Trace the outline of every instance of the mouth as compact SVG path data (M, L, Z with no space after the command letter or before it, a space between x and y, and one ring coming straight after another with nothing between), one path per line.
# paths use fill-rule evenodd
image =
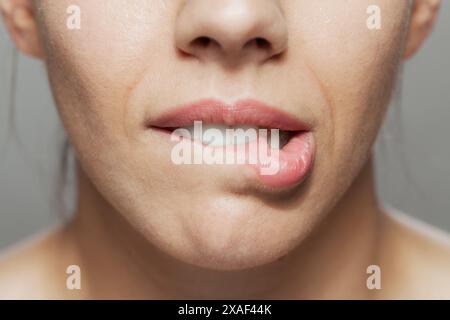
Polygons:
M263 184L269 187L278 189L291 187L299 184L304 180L312 167L315 152L314 137L308 124L290 114L255 100L239 100L234 105L229 105L217 100L203 100L171 110L154 119L148 120L145 124L146 128L153 130L169 137L180 136L185 139L200 143L204 147L218 149L231 146L236 148L244 144L248 150L250 146L258 144L258 148L265 147L271 155L270 164L259 161L249 166L255 170L257 179ZM233 138L229 140L228 132L234 132ZM198 126L205 134L198 134ZM255 132L255 135L249 135L248 132ZM271 171L267 166L277 169ZM214 135L206 134L208 132L214 132Z
M277 128L252 126L253 125L230 125L207 123L205 124L201 121L197 120L192 124L187 126L175 127L161 127L151 126L152 129L170 135L192 140L201 144L206 147L215 148L222 148L230 146L237 146L245 144L249 144L262 139L267 139L267 144L272 149L277 149L281 150L295 137L305 132L303 131L288 131ZM203 134L197 135L196 130L200 125L202 131L211 132L215 134ZM248 135L248 131L255 132L254 136ZM233 138L227 140L227 136L231 133ZM277 130L278 134L273 134L273 130ZM262 133L265 135L263 138Z

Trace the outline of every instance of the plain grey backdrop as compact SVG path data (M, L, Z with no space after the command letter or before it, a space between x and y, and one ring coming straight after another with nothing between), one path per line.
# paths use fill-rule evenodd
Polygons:
M376 148L378 189L382 200L390 205L443 229L450 230L450 61L450 1L443 1L443 7L434 33L417 56L404 65L401 97L394 102ZM2 24L0 31L0 249L39 231L58 221L59 217L52 203L56 190L54 182L58 175L57 166L60 156L60 144L63 134L50 93L44 69L41 63L23 56L19 57L16 95L15 130L22 145L7 137L11 125L9 101L11 66L11 45Z

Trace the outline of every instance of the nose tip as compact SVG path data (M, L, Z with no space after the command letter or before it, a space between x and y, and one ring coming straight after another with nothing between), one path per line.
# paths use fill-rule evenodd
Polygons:
M193 56L201 60L220 59L220 61L237 63L249 59L255 62L262 62L280 54L286 49L288 36L286 22L281 10L276 0L192 0L186 2L178 15L175 34L177 48L186 54Z

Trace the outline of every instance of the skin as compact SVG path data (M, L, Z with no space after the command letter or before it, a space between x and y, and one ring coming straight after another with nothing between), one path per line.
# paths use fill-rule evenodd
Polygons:
M76 214L72 221L6 254L0 265L0 297L55 298L310 298L450 298L450 243L446 235L394 212L388 212L378 202L375 191L371 150L387 109L401 62L417 51L432 29L441 2L436 0L398 1L383 0L315 1L268 0L192 1L125 0L93 1L51 1L3 0L1 9L11 37L20 50L45 62L58 111L77 155L78 197ZM145 119L157 117L170 107L211 96L229 102L244 98L257 98L299 117L311 125L317 149L314 167L307 180L297 187L282 191L265 188L241 166L175 166L169 161L170 147L161 137L143 126ZM82 8L82 29L75 32L66 28L66 7L76 3ZM65 269L72 264L80 265L82 272L82 290L67 290ZM376 3L382 10L383 28L377 31L366 29L367 7ZM382 272L382 290L367 290L366 283L368 265L380 265ZM271 50L245 44L259 36L271 44ZM194 40L203 35L214 40L210 46L199 46Z

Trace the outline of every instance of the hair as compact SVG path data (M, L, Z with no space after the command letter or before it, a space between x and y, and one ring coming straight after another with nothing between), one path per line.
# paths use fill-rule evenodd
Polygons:
M9 84L8 93L8 103L9 107L8 111L7 138L1 154L6 155L8 150L8 146L11 141L17 143L18 147L25 159L28 158L27 150L20 137L18 128L16 124L17 116L17 96L18 74L18 70L20 54L15 47L11 47L11 54L10 73L8 77ZM71 147L69 140L63 132L64 135L59 147L60 151L60 157L58 164L56 179L54 179L53 183L55 190L55 194L50 201L58 217L63 220L67 220L69 216L67 201L67 189L70 163Z

